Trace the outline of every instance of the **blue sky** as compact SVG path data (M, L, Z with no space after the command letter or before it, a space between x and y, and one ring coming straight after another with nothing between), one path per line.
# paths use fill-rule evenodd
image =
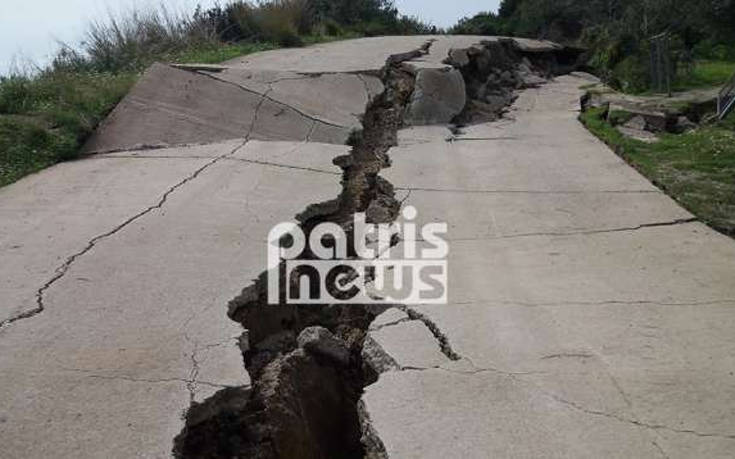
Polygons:
M90 21L104 19L110 12L117 13L133 8L150 8L164 3L173 10L190 11L198 4L209 6L215 4L217 0L123 0L0 0L0 74L6 73L14 62L22 66L27 62L45 63L57 48L58 41L76 44L82 39L85 25ZM461 17L475 14L480 11L497 10L499 0L456 0L449 2L442 0L395 0L402 13L417 16L423 20L441 27L452 25Z

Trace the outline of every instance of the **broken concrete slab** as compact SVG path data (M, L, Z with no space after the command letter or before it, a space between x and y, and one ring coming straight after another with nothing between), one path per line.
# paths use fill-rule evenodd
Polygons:
M239 138L274 140L310 141L343 144L357 125L356 118L364 107L369 96L364 82L355 76L347 88L357 88L352 97L334 105L342 108L334 111L333 115L320 117L319 109L312 100L325 100L324 85L307 92L311 95L300 102L297 97L293 105L279 100L269 94L276 89L250 88L221 79L220 75L178 69L162 64L154 64L104 122L85 146L85 152L92 153L134 149L141 145L204 143ZM354 115L347 115L350 106L354 111ZM338 123L344 121L350 121L345 126ZM284 80L280 86L288 86ZM338 121L327 121L330 117Z
M371 99L383 91L382 84L379 78L372 75L351 74L343 73L305 74L290 72L265 71L236 68L228 68L222 71L209 74L212 78L229 82L262 94L267 93L269 98L290 106L328 124L356 129L361 129L360 116Z
M248 385L238 341L242 329L226 317L223 307L247 279L256 276L265 264L264 240L273 224L289 220L309 202L330 199L339 192L338 180L330 174L222 159L170 193L161 207L151 210L107 237L99 240L92 250L77 257L64 274L43 295L45 310L34 317L16 322L1 331L0 356L3 378L0 393L6 421L0 425L6 453L14 457L43 457L53 447L56 456L78 456L80 449L108 457L169 456L173 439L183 426L181 416L192 401L200 402L225 387ZM91 159L76 162L67 174L74 183L85 183L88 170L80 165L115 167L126 162L146 167L150 173L191 171L194 160L185 158ZM144 175L150 185L146 188L131 180L140 168L118 169L118 175L149 194L155 191L154 183L169 189L172 184L157 181L169 174ZM27 231L22 245L42 250L52 244L42 234ZM38 432L27 428L31 418L47 421L43 443L34 438ZM64 218L64 211L46 216L45 225L55 229ZM53 252L46 254L46 265L57 266ZM2 191L8 193L26 182L22 181ZM100 206L110 199L109 195L98 196ZM25 261L19 260L15 267L22 273ZM298 156L298 143L290 149ZM293 199L295 189L300 199Z
M434 368L449 362L448 358L442 354L439 344L429 330L421 321L411 320L385 326L369 332L370 338L401 368ZM375 368L376 372L380 373L380 368Z
M370 328L371 331L375 331L386 326L395 325L401 322L409 320L409 316L403 310L396 308L391 308L381 314L371 323Z
M493 37L388 37L332 43L298 50L285 50L251 56L219 66L173 66L154 64L85 145L86 152L105 152L134 149L141 145L174 145L211 142L244 137L265 140L301 140L328 143L344 144L351 133L361 127L360 118L368 102L383 90L380 80L374 75L397 50L413 51L431 42L431 49L408 64L418 73L416 94L410 112L409 120L418 124L449 122L465 106L464 83L457 71L442 63L452 49L475 46L479 43L493 41ZM357 61L364 65L370 62L370 55L380 59L380 66L348 70L350 60L341 59L348 53L356 53ZM286 54L301 64L310 59L321 70L313 72L308 65L291 66ZM268 65L266 61L276 58L279 65ZM332 61L339 58L342 66Z
M341 41L300 48L288 49L257 53L228 61L225 66L235 68L313 73L337 72L348 73L375 73L380 71L390 56L413 51L421 47L428 42L432 43L429 53L414 60L428 64L434 68L442 66L451 49L469 48L487 42L497 42L502 37L482 36L425 35L425 36L375 37ZM559 51L564 48L553 42L519 38L504 38L504 40L515 43L519 51L526 53L549 53Z
M262 101L262 95L245 92L235 86L222 84L197 73L172 68L162 64L155 64L145 72L137 84L102 124L85 146L86 152L98 152L131 149L140 144L177 144L211 142L247 137L255 118L255 109ZM308 123L304 122L304 129L308 131Z
M520 51L528 53L544 53L558 51L563 49L563 46L554 42L546 40L539 40L517 37L512 37L513 41Z
M466 102L466 90L462 74L457 70L450 67L438 69L411 69L416 74L415 83L415 89L404 121L409 125L418 125L447 124L464 109Z

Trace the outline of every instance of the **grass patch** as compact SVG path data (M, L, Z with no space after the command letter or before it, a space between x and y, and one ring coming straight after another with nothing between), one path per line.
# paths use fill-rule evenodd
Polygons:
M650 144L625 137L604 119L605 109L589 109L579 117L582 123L594 134L610 146L630 164L701 220L719 231L735 237L735 121L732 117L724 122L708 126L680 135L662 134L659 142Z
M735 62L706 60L704 61L697 61L689 74L682 74L678 75L672 87L673 91L685 91L691 89L721 86L729 80L735 72Z
M214 64L219 63L252 53L277 49L278 45L270 42L256 43L238 43L203 46L172 54L158 60L169 62L185 64L191 63L206 64Z
M615 126L621 125L626 123L632 119L635 115L633 113L623 110L612 110L609 112L608 119L609 123Z
M17 75L0 79L0 187L9 184L28 174L61 161L75 157L81 145L88 137L96 126L129 90L137 76L133 74L83 73L63 71L49 71L33 77Z

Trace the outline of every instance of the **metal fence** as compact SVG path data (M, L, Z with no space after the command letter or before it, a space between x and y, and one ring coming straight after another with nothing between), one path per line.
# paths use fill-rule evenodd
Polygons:
M671 86L674 70L672 66L670 43L670 35L667 33L663 33L649 38L650 52L651 87L655 92L671 94Z
M717 103L718 115L720 119L724 119L727 114L732 110L735 105L735 73L729 81L721 90L718 95Z

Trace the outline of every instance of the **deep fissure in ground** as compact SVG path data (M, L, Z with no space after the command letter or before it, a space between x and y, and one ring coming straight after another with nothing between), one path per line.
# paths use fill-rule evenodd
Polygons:
M230 318L242 324L247 331L241 340L246 368L253 382L252 388L225 389L203 403L193 405L187 414L186 427L175 441L174 453L179 457L245 457L268 458L304 457L363 457L365 452L361 442L361 429L356 407L366 380L360 356L363 341L369 325L384 308L364 305L267 305L267 271L228 306ZM397 144L397 132L402 124L404 110L413 91L413 78L399 64L426 52L423 50L392 58L383 70L384 92L370 103L364 117L362 133L354 137L351 153L333 160L343 171L341 194L337 199L310 206L296 218L307 236L318 223L329 222L340 224L350 233L350 222L355 213L365 212L369 223L389 223L395 220L400 208L392 186L378 175L381 169L389 166L388 149Z
M174 454L181 458L229 458L236 457L271 458L384 457L384 447L365 419L360 419L359 404L364 387L377 381L379 374L363 362L361 355L370 324L388 306L368 305L267 305L267 278L281 272L265 272L229 304L229 317L245 328L241 343L245 366L252 380L252 388L227 388L202 403L193 403L186 415L186 426L174 442ZM381 72L385 91L369 103L363 121L363 130L351 139L351 154L335 158L334 163L342 169L342 192L337 199L310 206L296 218L307 238L313 228L323 222L337 223L345 229L352 248L352 216L365 212L368 224L392 223L399 215L401 204L396 199L393 186L378 175L382 169L391 166L387 151L397 144L397 135L414 91L415 75L401 64L428 52L430 42L423 49L391 57ZM463 114L470 113L475 104L482 104L483 113L497 118L502 110L513 101L512 91L523 86L523 62L508 54L506 43L496 46L487 43L480 51L472 53L466 62L448 62L459 68L467 82L468 107ZM491 108L487 107L489 91L503 91L504 98ZM459 115L463 123L477 120ZM499 75L492 62L498 62Z

